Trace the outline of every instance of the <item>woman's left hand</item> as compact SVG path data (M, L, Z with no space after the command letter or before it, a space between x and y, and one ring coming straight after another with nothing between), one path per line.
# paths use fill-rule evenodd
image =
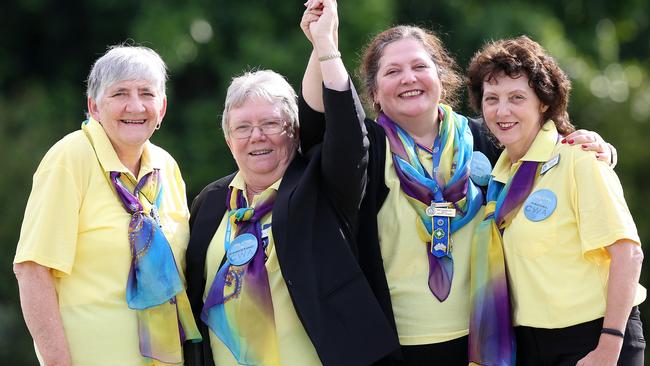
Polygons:
M597 347L583 358L577 362L576 366L616 366L623 340L607 334L602 334Z
M605 162L613 168L617 162L617 152L613 145L607 143L598 133L591 131L582 129L574 132L566 136L562 141L562 143L567 143L571 145L581 145L581 148L586 151L594 151L598 160Z

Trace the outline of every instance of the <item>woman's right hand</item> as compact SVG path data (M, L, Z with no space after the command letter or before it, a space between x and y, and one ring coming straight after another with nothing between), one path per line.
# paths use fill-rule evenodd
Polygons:
M313 0L309 0L306 4L305 2L306 9L301 19L300 26L302 30L306 37L312 45L315 48L313 37L310 28L311 23L317 21L323 12L322 7L316 8L310 7Z
M329 54L334 51L338 50L338 21L337 4L335 0L311 0L307 3L308 9L312 15L317 15L317 19L309 23L309 34L311 35L312 43L318 51L320 57L324 55L320 53Z

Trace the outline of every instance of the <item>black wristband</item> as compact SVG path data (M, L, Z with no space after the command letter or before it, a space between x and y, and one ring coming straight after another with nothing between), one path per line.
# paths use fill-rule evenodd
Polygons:
M616 336L622 338L624 338L624 333L618 330L619 329L607 328L602 328L601 330L601 334L607 334Z

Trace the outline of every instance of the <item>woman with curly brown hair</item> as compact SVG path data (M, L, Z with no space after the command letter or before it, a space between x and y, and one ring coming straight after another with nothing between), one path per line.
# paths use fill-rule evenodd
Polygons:
M620 182L612 169L581 149L572 149L561 143L563 137L574 131L567 112L571 83L554 59L537 43L525 36L488 43L473 56L468 69L468 89L473 107L481 113L489 130L505 148L494 168L487 193L486 219L478 226L472 251L470 351L490 353L490 341L480 337L487 334L502 334L505 323L497 324L496 319L506 320L512 315L517 343L517 365L643 365L644 342L637 305L645 299L645 290L638 282L643 256L636 228L624 199Z
M470 247L474 229L482 217L483 194L479 186L486 184L491 166L488 160L496 161L499 152L488 138L479 121L467 118L455 112L452 106L463 80L454 59L434 33L416 26L396 26L382 32L373 38L363 54L362 78L367 98L378 116L376 122L367 118L366 125L370 142L367 185L358 216L356 247L360 264L386 315L393 323L401 345L401 354L395 354L391 364L408 365L438 364L467 366L468 360ZM301 118L301 146L304 152L323 140L324 123L323 116L322 81L318 64L333 62L341 56L337 49L324 51L315 47L303 81L303 109L305 118ZM332 14L326 7L335 6L336 2L315 0L308 3L301 26L308 38L313 39L308 26L323 13ZM503 351L503 358L512 361L512 352ZM582 141L591 141L592 134L585 134Z

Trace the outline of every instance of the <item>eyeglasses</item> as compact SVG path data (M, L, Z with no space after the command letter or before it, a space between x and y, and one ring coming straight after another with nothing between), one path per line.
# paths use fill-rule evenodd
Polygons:
M230 129L230 133L234 138L241 139L247 139L252 135L254 128L259 128L262 134L267 135L274 135L283 132L286 126L286 122L281 120L272 120L263 122L259 125L243 124Z

